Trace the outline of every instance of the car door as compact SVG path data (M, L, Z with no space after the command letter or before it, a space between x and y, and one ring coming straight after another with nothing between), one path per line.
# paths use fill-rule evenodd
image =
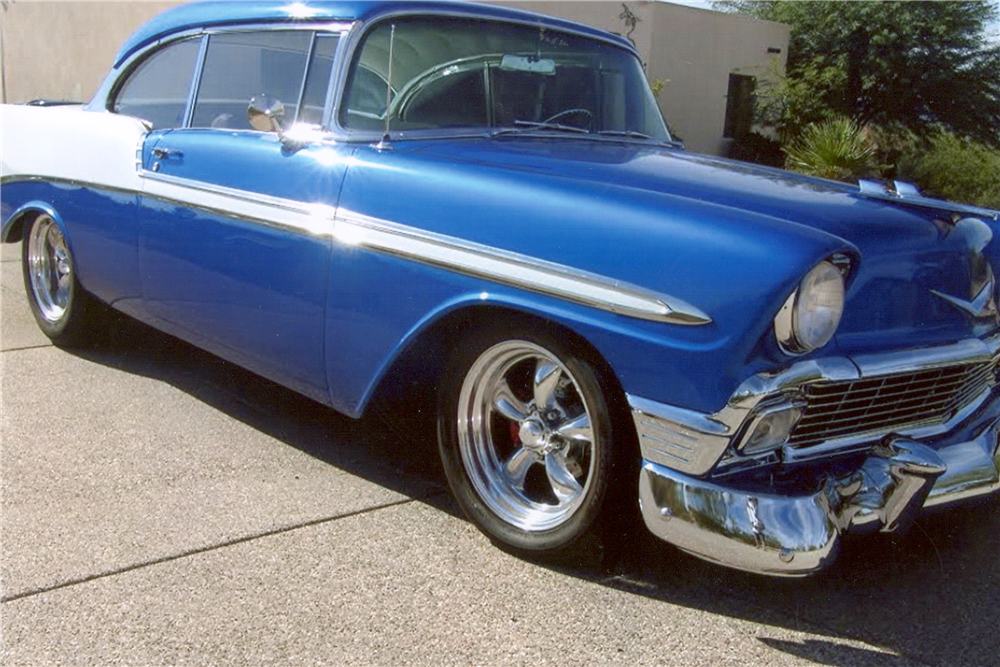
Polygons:
M246 118L251 97L284 103L286 126L298 119L299 127L321 122L338 35L291 30L269 31L218 32L207 38L200 81L184 127L150 133L142 149L144 188L140 203L140 268L145 308L170 331L215 353L320 400L328 401L324 353L324 315L329 275L333 214L346 167L347 147L329 142L294 143L275 132L254 131Z

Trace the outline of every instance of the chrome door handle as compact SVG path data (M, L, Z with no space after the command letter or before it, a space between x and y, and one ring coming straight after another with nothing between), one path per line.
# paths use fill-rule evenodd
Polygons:
M179 150L167 148L161 148L157 147L152 150L153 155L158 159L166 159L172 156L179 157L177 158L183 157L183 153Z

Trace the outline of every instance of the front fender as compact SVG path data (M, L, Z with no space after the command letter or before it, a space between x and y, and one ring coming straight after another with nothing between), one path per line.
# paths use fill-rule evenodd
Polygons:
M572 269L638 287L685 302L707 317L695 325L643 319L600 307L587 307L528 286L505 284L476 269L441 257L423 256L409 248L396 252L340 245L349 262L333 262L340 273L331 284L332 309L344 308L330 323L338 349L366 349L373 344L371 337L352 345L340 322L379 303L391 303L395 315L407 318L378 333L384 351L402 345L427 321L485 292L491 301L553 319L576 331L606 358L629 393L707 413L720 409L740 382L751 375L787 364L789 360L773 342L772 319L803 276L818 262L839 251L857 260L860 253L852 244L821 230L708 202L608 183L582 184L571 178L486 165L469 165L430 156L417 147L401 145L389 156L361 147L346 177L339 209L405 229L404 234L452 239L495 250L500 260L509 255L567 268L566 278L572 280ZM363 392L359 387L350 408L357 410L386 366L371 363Z

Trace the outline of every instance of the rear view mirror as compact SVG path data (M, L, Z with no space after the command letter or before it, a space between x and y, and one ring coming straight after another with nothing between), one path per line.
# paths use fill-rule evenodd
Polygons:
M505 54L501 60L500 66L501 70L526 72L549 76L554 75L556 70L556 65L554 61L550 59L543 59L509 54Z

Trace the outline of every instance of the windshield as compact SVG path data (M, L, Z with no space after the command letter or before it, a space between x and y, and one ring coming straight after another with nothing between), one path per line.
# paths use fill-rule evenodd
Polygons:
M627 50L575 34L555 32L544 27L507 24L480 20L435 17L429 18L401 18L375 26L365 37L352 66L340 114L341 125L352 130L385 131L387 115L390 131L408 131L468 128L508 131L548 130L670 140L637 58Z

